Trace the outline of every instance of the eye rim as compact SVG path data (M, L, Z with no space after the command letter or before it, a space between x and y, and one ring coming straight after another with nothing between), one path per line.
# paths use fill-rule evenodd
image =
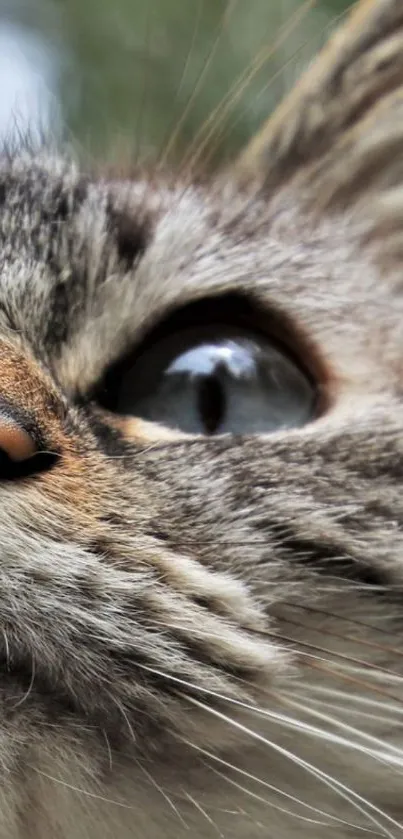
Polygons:
M250 332L255 339L270 343L281 353L289 359L307 380L312 389L313 396L312 415L308 422L310 424L323 415L329 404L327 382L330 378L313 342L292 322L289 316L276 308L270 308L248 295L236 293L229 293L222 295L203 297L181 306L172 307L161 319L149 327L145 324L136 342L132 344L130 349L110 364L88 394L88 401L104 412L115 417L134 418L134 414L123 414L115 409L119 388L123 377L142 355L146 354L149 349L160 341L180 332L204 327L224 327Z

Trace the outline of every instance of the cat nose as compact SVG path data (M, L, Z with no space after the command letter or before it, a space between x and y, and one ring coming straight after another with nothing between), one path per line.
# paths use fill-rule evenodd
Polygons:
M32 436L15 420L5 415L0 412L0 452L6 455L12 462L19 463L26 460L34 455L37 450L37 446Z
M0 486L3 481L11 481L26 478L50 470L58 461L60 456L59 452L45 450L39 445L35 435L28 430L24 422L15 417L1 406L0 411Z

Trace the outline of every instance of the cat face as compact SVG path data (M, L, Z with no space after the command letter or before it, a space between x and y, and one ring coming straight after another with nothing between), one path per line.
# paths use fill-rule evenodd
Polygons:
M0 447L3 451L0 518L1 744L2 799L0 837L133 838L198 836L264 837L403 836L400 779L402 748L402 441L401 360L403 307L400 286L402 11L395 1L365 2L231 172L210 181L193 183L190 177L99 181L50 155L4 157L0 170Z

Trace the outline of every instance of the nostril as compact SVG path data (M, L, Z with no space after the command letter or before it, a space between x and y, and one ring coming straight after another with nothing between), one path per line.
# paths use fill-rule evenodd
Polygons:
M20 462L32 457L37 451L37 446L35 441L31 435L17 422L12 418L0 414L0 449L11 461Z
M52 468L59 459L59 455L56 453L39 451L30 457L20 461L12 460L5 451L0 449L0 482L22 479L47 471Z
M58 454L41 450L33 435L26 430L21 423L0 411L0 480L12 480L30 476L48 470L58 460Z

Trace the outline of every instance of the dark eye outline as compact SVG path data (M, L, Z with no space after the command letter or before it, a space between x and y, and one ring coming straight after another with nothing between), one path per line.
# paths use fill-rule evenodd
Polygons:
M88 395L88 400L107 412L125 416L116 411L117 397L122 380L139 357L146 353L149 348L164 338L181 330L207 326L226 326L250 331L258 339L270 342L295 365L311 384L314 394L312 421L322 414L327 406L326 381L324 366L310 342L290 323L290 319L278 311L268 310L244 295L231 293L217 297L203 298L173 310L158 322L143 330L143 334L130 350L110 365Z

